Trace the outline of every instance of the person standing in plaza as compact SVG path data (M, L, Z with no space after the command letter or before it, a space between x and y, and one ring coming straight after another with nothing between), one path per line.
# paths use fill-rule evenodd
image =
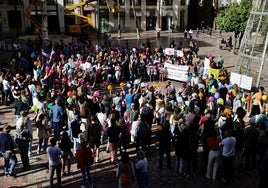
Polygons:
M220 140L217 134L216 130L215 130L211 132L207 139L207 144L210 150L208 156L208 160L206 176L208 179L213 178L211 179L216 180L218 171L218 169L220 162L220 149L219 144Z
M248 125L245 129L245 145L244 149L245 161L245 169L248 170L254 170L256 167L257 146L257 142L259 137L259 131L256 126L255 119L254 117L249 119L249 127Z
M233 160L235 153L236 140L235 137L232 136L232 130L228 129L224 131L225 138L221 141L220 146L222 146L222 157L223 169L224 183L227 184L231 184L234 168Z
M2 82L3 89L2 93L3 91L3 94L4 98L2 99L4 104L4 105L8 106L9 104L9 99L11 95L11 88L10 79L8 75L5 75L5 76Z
M17 120L21 117L20 113L23 111L27 110L27 109L26 105L27 106L22 100L21 96L20 96L15 100L14 105L16 118Z
M252 109L251 110L250 117L254 117L252 116L257 115L261 113L261 109L263 108L263 102L262 97L264 94L264 87L260 86L258 92L254 94L251 98L253 101Z
M116 120L117 119L113 118L111 120L111 125L112 126L108 127L107 132L109 148L111 158L110 161L115 164L117 161L117 152L119 141L120 140L119 136L121 132L120 128L116 125Z
M166 155L167 163L167 167L170 171L171 169L171 160L170 156L171 150L171 146L172 132L171 134L169 123L166 122L163 127L163 130L159 131L157 135L159 140L159 164L158 168L161 169L162 169L163 159L165 153Z
M60 187L61 187L61 170L62 166L61 159L61 150L60 148L56 146L57 140L56 138L51 138L50 140L51 146L48 147L46 151L47 151L49 162L49 179L50 187L54 187L53 181L53 177L56 169L57 181L57 186Z
M9 125L5 125L3 128L3 133L0 134L0 152L1 152L4 159L4 175L7 176L15 176L14 170L17 163L17 158L14 151L14 144L11 135L10 136L11 126ZM11 160L11 165L10 163Z
M77 162L77 168L81 170L82 176L82 183L81 188L85 188L87 184L87 177L88 179L89 187L92 188L93 186L91 178L90 169L90 168L94 161L94 158L92 150L88 145L86 142L82 141L81 143L81 147L79 147L75 155Z
M54 139L55 137L58 141L60 138L60 132L62 127L61 126L62 116L63 118L64 113L62 108L59 104L59 100L55 100L55 105L53 105L52 110L52 127L54 130Z
M23 125L27 130L31 137L32 139L33 132L33 127L32 129L33 120L34 122L37 116L37 114L36 112L33 118L28 117L28 115L26 111L21 111L20 113L20 117L17 121L16 126L17 129L21 129L18 127L20 127L22 123ZM32 140L29 140L28 147L28 157L30 157L32 153Z
M47 115L43 113L39 113L36 119L36 124L35 124L37 129L38 143L37 150L37 154L39 154L41 153L42 145L43 147L43 151L45 154L47 148L49 135L48 136L47 132L49 129L48 120Z
M17 145L20 153L21 159L23 166L23 170L26 171L30 169L29 158L28 151L29 153L29 144L32 140L32 135L25 125L23 121L19 121L19 123L17 123L17 126L14 138L15 142Z
M137 180L137 181L139 188L146 188L144 187L148 186L148 160L145 156L145 152L144 152L140 150L140 151L137 152L137 161L135 165Z
M99 161L99 156L100 150L99 148L101 144L101 139L102 127L97 118L95 117L97 116L91 116L90 122L89 125L89 131L88 129L89 135L89 144L92 149L94 152L95 158L95 162L98 163Z
M59 148L61 149L62 153L61 157L62 159L62 172L63 176L65 176L70 175L71 165L71 159L73 158L73 154L71 150L71 149L73 146L73 144L66 131L62 131L61 134L61 139L59 143ZM67 174L65 171L65 166L67 166Z
M133 162L131 161L127 152L122 152L121 157L121 159L119 163L118 164L116 172L116 176L118 179L118 187L121 188L126 188L133 187L131 186L135 176L135 171Z

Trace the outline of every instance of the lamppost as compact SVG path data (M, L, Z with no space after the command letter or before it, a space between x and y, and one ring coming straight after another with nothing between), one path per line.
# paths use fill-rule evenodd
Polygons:
M97 3L97 35L99 38L100 32L100 0L98 0Z
M120 19L120 10L121 12L120 7L119 0L117 0L117 8L116 6L117 11L118 23L118 38L121 38L121 32Z
M42 33L42 39L44 40L48 39L48 31L47 27L48 29L47 13L47 1L45 0L40 0L41 4L41 9L42 25L41 31Z
M135 21L136 27L137 37L139 40L141 36L140 35L140 31L139 31L137 19L136 15L135 4L134 0L132 0L132 5L133 13Z

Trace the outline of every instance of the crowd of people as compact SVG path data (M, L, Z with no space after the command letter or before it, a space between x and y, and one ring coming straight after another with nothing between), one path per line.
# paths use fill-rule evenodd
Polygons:
M183 57L165 55L163 48L159 47L153 49L149 41L139 47L134 47L113 45L111 40L108 46L93 46L87 39L69 46L62 41L53 45L51 41L44 41L42 45L28 41L28 49L16 57L12 57L9 67L1 72L2 104L7 106L13 103L15 108L16 128L14 139L9 135L12 126L5 126L0 137L0 145L2 154L5 160L4 171L5 176L15 176L15 167L17 163L14 141L18 148L23 166L23 170L27 171L32 167L28 160L32 155L32 146L34 126L37 131L38 141L37 154L47 153L49 161L50 185L53 186L53 178L55 170L57 175L57 185L61 187L61 176L69 176L71 167L71 159L75 157L82 176L82 186L93 186L90 174L90 166L95 163L101 163L100 146L106 144L106 149L110 154L110 163L117 165L116 177L119 187L130 187L135 177L140 188L148 186L148 164L151 160L145 156L150 150L153 141L152 136L156 131L159 154L159 160L158 169L162 169L165 155L167 168L176 172L180 178L194 176L198 173L204 173L204 177L215 180L222 177L226 184L231 184L234 167L244 167L248 169L259 168L260 182L259 187L267 187L268 163L268 142L267 117L268 109L265 105L266 97L264 88L260 87L256 94L245 96L236 84L232 85L227 74L216 78L212 75L203 75L203 60L198 57L197 44L191 37L186 46L178 45L178 49L184 52ZM165 63L189 66L189 80L182 83L178 89L167 79L168 73L165 67ZM247 114L246 106L253 103L249 124L245 123L244 118ZM130 159L128 151L133 145L138 156L135 161ZM203 148L202 157L202 164L198 164L198 149ZM175 151L176 165L172 166L171 157L171 151ZM212 56L208 56L212 66L218 63ZM221 56L220 67L224 65ZM51 142L48 148L49 137ZM172 47L176 46L173 41Z

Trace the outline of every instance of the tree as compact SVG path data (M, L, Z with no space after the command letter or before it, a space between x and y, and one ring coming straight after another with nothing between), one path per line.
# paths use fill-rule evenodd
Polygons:
M229 7L220 11L216 18L216 25L219 30L224 30L228 32L234 32L235 40L234 45L234 49L236 49L236 45L238 36L240 35L238 48L239 48L247 23L248 17L249 19L250 12L252 5L252 0L242 0L240 4L236 3L233 4Z

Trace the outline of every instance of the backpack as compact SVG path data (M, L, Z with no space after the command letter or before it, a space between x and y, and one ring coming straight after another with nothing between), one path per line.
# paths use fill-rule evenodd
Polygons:
M72 135L74 138L78 138L78 136L81 132L79 122L76 120L75 120L71 122L71 127Z
M143 121L141 121L139 125L138 132L137 130L137 135L143 137L147 137L148 136L150 132L149 127L147 122Z

